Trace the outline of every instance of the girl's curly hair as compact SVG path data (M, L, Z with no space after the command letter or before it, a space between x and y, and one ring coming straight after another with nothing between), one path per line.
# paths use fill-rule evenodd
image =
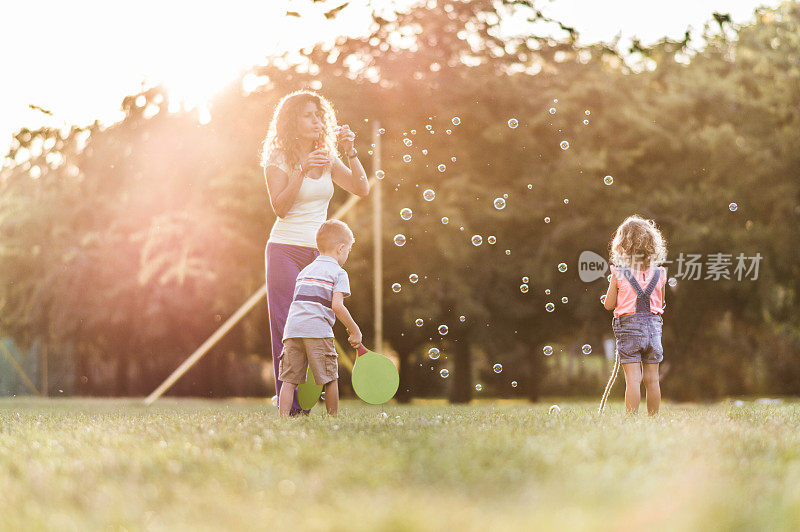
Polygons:
M610 245L610 262L618 267L640 267L644 269L661 264L666 260L666 242L653 220L645 219L637 215L627 217L618 228Z
M323 127L323 132L318 143L332 154L337 154L337 136L335 130L337 123L334 108L328 100L314 91L306 90L298 90L284 96L276 106L267 134L262 144L261 157L261 165L266 168L272 156L278 152L282 152L289 167L294 168L300 164L300 159L302 154L301 141L298 136L298 117L304 106L311 102L316 104L321 114L321 120Z

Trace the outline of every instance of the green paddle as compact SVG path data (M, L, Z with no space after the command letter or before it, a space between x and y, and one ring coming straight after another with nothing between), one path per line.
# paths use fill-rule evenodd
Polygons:
M308 411L316 405L321 395L324 386L315 384L313 375L309 366L307 370L307 376L306 381L297 387L297 393L298 403L301 408Z
M370 404L382 404L388 401L395 395L399 386L399 376L398 371L393 362L385 356L368 350L361 345L357 350L358 354L353 368L351 381L355 392L362 400Z

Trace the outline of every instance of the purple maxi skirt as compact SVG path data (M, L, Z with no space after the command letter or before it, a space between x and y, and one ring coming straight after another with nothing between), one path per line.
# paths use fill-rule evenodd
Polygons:
M289 309L292 301L297 277L300 271L314 260L319 254L316 249L307 247L280 243L268 242L265 252L267 298L271 339L271 347L275 380L276 393L279 397L282 383L279 379L279 358L283 345L282 339ZM295 392L292 409L300 409Z

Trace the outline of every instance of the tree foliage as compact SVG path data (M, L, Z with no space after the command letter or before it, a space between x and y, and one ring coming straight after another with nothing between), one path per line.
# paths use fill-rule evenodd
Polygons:
M586 249L606 256L613 231L627 215L638 213L656 220L665 234L673 261L681 253L762 255L758 280L683 280L668 290L664 344L670 370L664 382L665 395L683 399L741 393L799 393L800 329L798 321L798 218L800 214L800 5L795 2L757 11L752 22L739 28L721 13L700 42L664 40L648 48L638 43L623 54L611 45L578 46L574 30L547 19L529 2L451 1L374 14L368 33L275 58L243 75L210 103L211 122L200 123L196 110L169 112L169 95L158 86L124 98L125 120L106 128L20 130L2 173L0 188L0 267L8 280L0 290L0 330L24 343L43 337L55 350L66 341L77 344L79 378L98 360L114 361L119 367L115 390L124 393L147 393L264 282L263 251L272 217L257 154L273 107L282 94L304 86L319 90L334 102L340 119L357 131L359 153L369 153L372 123L382 124L384 282L387 343L401 358L401 396L447 394L456 402L470 399L474 381L484 382L485 393L537 395L551 390L541 345L595 345L593 356L602 356L601 339L610 335L610 316L599 303L606 281L579 282L577 256ZM359 239L348 266L353 282L352 309L369 340L371 332L371 213L365 201L347 218ZM266 309L259 309L222 348L269 357ZM189 374L178 393L221 391L219 356ZM566 386L573 393L594 393L601 384L589 381ZM510 32L507 20L528 20L526 31ZM445 355L433 364L425 354L434 345ZM408 237L405 247L392 244L397 232ZM421 198L427 187L437 192L434 202ZM398 212L411 207L414 218L404 222ZM506 195L506 208L497 210L492 201ZM530 278L528 293L519 290L523 275ZM450 367L452 378L439 378L440 367ZM556 26L560 37L538 36ZM500 375L490 371L496 361L505 365ZM242 81L261 83L246 93ZM404 288L396 294L388 287L397 281ZM100 393L88 383L78 392Z

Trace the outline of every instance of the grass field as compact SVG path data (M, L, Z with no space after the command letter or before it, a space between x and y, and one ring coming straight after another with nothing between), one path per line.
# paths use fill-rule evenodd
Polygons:
M664 403L660 417L624 417L620 403L612 403L601 419L596 413L596 402L560 401L561 414L548 415L549 400L540 404L495 402L458 406L436 403L376 407L345 401L337 418L324 417L318 407L309 418L278 420L268 401L213 401L164 399L147 409L137 400L71 399L0 399L0 525L3 529L110 530L168 529L352 530L800 530L800 403L684 405Z

